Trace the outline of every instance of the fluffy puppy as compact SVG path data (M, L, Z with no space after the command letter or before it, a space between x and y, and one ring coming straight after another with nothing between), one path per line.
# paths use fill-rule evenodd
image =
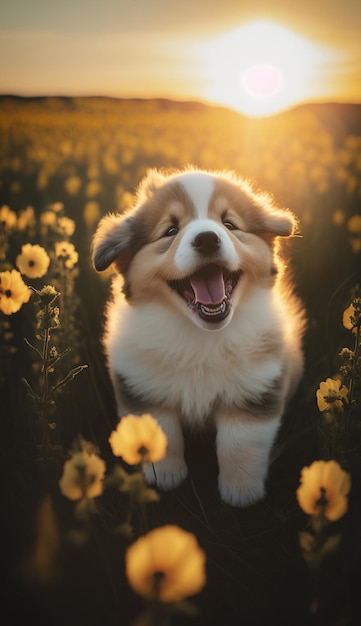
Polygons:
M297 220L291 212L274 207L268 195L254 192L248 183L231 173L188 169L169 173L151 170L139 186L134 207L126 214L108 214L101 220L93 240L93 261L96 271L104 271L113 263L116 273L106 310L106 325L103 341L120 418L128 413L139 414L150 412L159 422L168 437L167 457L153 466L145 466L147 480L166 490L176 487L187 477L182 426L203 427L211 420L215 426L220 495L225 502L237 506L249 506L264 497L270 454L287 402L297 386L303 370L302 338L304 319L302 306L292 291L279 250L280 238L292 237L297 227Z

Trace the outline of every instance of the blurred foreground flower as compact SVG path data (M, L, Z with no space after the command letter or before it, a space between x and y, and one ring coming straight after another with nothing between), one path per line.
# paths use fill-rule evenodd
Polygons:
M7 315L13 314L19 310L23 304L29 301L31 294L31 290L24 282L20 274L17 270L0 272L0 310Z
M109 442L114 455L122 457L127 464L136 465L145 461L154 463L164 458L166 453L167 443L167 437L155 419L149 414L145 414L141 416L129 415L122 418L117 427L111 434L109 438Z
M160 601L165 603L178 601L198 593L202 590L206 582L205 564L206 558L204 551L200 548L194 535L174 525L167 525L150 531L147 535L141 537L127 549L125 560L126 564L126 576L131 587L140 595L147 599Z
M301 472L300 485L296 492L297 499L300 506L305 513L313 516L322 515L330 521L334 521L339 519L346 513L348 505L347 496L351 487L351 482L350 475L342 469L336 461L332 460L330 461L315 461L308 467L304 467Z
M320 383L320 386L316 393L317 400L317 404L320 411L330 410L335 405L338 409L342 409L344 400L346 400L348 393L348 389L342 385L342 381L330 378L327 378L326 381Z
M33 245L28 243L23 245L21 249L21 254L16 257L16 265L22 274L33 279L43 277L47 272L50 263L50 259L45 249L37 244Z
M36 517L35 536L34 543L29 554L26 559L23 566L23 572L26 578L32 582L38 582L42 584L51 584L56 580L59 574L60 547L60 540L58 527L55 516L54 509L50 496L48 494L40 504Z
M83 449L74 453L69 460L64 463L63 474L59 482L59 486L61 491L64 496L73 501L85 498L94 498L103 494L103 482L106 469L106 464L96 453Z

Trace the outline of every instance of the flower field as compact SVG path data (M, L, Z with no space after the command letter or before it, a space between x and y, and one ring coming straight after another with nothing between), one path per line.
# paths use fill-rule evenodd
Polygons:
M267 119L247 119L232 111L200 104L159 100L115 100L103 98L65 98L25 99L0 96L0 435L4 585L4 615L10 615L6 624L36 623L40 626L125 626L216 623L291 626L357 626L360 622L361 518L361 105L307 105ZM104 306L109 293L110 271L98 276L90 264L90 244L99 219L108 211L121 212L131 205L137 185L149 167L178 168L191 164L205 169L230 169L273 194L276 203L293 211L300 220L301 235L288 242L295 282L307 311L304 378L287 411L274 454L265 500L247 510L225 506L218 494L214 432L201 437L186 433L186 453L191 475L181 487L166 494L146 486L143 467L164 457L167 438L151 415L127 416L118 426L113 395L100 343Z

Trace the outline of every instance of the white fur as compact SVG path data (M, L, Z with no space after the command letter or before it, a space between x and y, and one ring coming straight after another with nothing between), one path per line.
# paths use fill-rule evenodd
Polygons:
M273 294L267 290L258 290L245 308L237 311L235 323L228 326L218 333L200 333L187 317L177 314L170 316L167 310L154 303L138 306L133 309L126 306L123 311L119 303L112 309L107 340L110 368L116 372L126 372L130 375L135 387L142 390L154 403L181 407L183 418L190 424L198 423L203 425L216 398L221 395L231 398L238 395L256 397L263 391L268 381L276 377L281 371L281 359L273 357L260 363L256 345L271 326L279 335L282 343L282 322L269 304ZM266 308L270 314L266 320L263 312ZM118 332L122 325L128 332ZM251 318L254 325L248 325Z
M256 500L261 499L265 493L265 482L268 472L269 456L280 422L280 417L269 421L256 424L245 424L240 421L226 422L222 419L217 422L217 452L220 469L218 482L220 493L224 501L234 505L248 506Z
M207 173L195 171L191 171L181 175L178 178L184 188L192 201L196 212L196 217L200 219L208 217L208 207L210 198L214 190L214 180L212 176Z
M230 269L238 270L238 264L239 260L233 245L223 228L212 220L203 218L192 221L188 224L184 230L183 236L175 255L175 263L180 272L188 273L192 271L197 262L197 253L192 246L191 242L197 234L203 231L211 230L220 236L220 249L218 254L219 258L228 262Z
M129 410L129 402L146 401L146 412L151 412L163 428L168 438L167 457L155 465L144 467L147 480L162 489L174 488L184 480L188 472L184 459L182 425L204 428L211 418L217 428L217 454L219 466L219 489L222 499L231 505L248 506L264 496L270 454L286 404L301 377L303 362L301 343L303 324L302 309L294 298L282 290L282 278L274 279L271 270L274 263L281 268L273 250L274 232L285 235L291 218L278 210L276 218L268 204L265 210L263 197L259 201L265 214L265 229L271 232L270 242L247 227L250 211L242 213L242 204L252 204L256 199L241 187L236 205L229 207L238 218L243 230L235 234L227 230L213 203L211 215L208 210L214 189L223 182L209 173L191 171L162 180L165 186L175 180L180 183L191 201L193 214L170 194L169 206L157 220L166 225L159 228L157 238L151 233L143 248L133 251L129 230L138 222L122 222L122 218L105 217L94 238L94 264L103 270L113 260L121 260L117 266L126 276L130 289L129 299L121 294L122 280L120 276L113 281L113 296L107 307L107 323L104 340L110 373L118 404L119 418L127 412L145 412L136 408ZM199 270L206 263L192 243L197 234L211 231L218 235L220 244L208 262L224 267L229 272L242 271L241 278L230 296L232 303L227 318L216 323L203 320L182 297L167 285L169 280L181 280ZM179 232L173 239L164 239L163 230L169 228L175 208L180 221ZM143 216L139 223L158 211L158 203L147 206L143 215L143 195L133 214ZM222 205L231 204L237 189L232 178L232 194L225 184ZM126 399L119 377L127 380ZM267 409L267 392L274 407ZM126 255L122 263L122 236ZM273 384L279 385L273 395Z

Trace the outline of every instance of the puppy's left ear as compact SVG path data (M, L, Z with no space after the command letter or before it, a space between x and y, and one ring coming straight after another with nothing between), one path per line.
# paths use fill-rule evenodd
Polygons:
M264 214L263 221L263 228L265 233L270 235L288 237L294 235L297 230L298 222L295 216L290 212L286 210L273 210Z
M133 218L114 214L109 214L101 219L93 239L92 246L92 258L94 267L98 271L104 271L115 261L117 269L120 273L124 273L127 269L137 249L133 234Z

